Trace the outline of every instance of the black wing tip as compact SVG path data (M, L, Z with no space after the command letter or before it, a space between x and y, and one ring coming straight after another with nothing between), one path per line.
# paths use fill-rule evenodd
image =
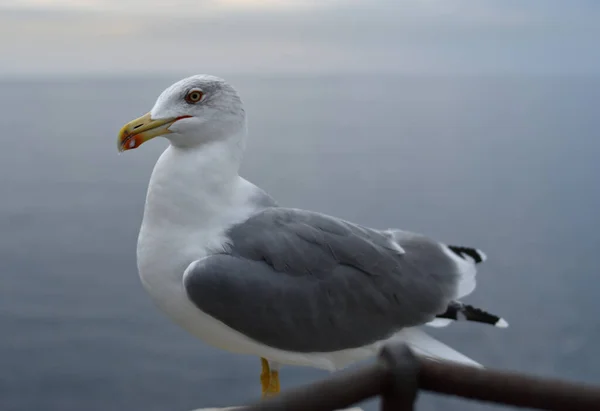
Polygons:
M456 321L470 321L483 323L495 326L500 328L504 328L508 327L508 323L503 318L470 305L464 304L458 301L453 301L448 306L445 312L436 316L437 318L448 319Z
M449 245L448 244L448 248L455 254L459 257L466 260L468 255L474 262L476 264L482 263L482 262L486 261L487 257L482 251L474 248L461 246Z

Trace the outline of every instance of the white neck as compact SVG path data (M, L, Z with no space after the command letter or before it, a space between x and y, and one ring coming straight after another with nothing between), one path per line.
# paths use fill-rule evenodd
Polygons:
M179 284L184 271L190 263L212 252L223 250L226 245L225 231L232 225L247 218L254 211L248 200L254 194L256 187L240 177L238 173L240 156L230 147L239 140L232 139L215 141L200 147L182 148L171 145L164 152L156 163L149 184L143 220L138 239L137 254L138 266L143 282L147 285L160 283L166 278L170 278Z
M239 146L239 137L230 139L215 141L194 147L178 147L172 144L162 154L156 164L149 183L144 216L144 222L159 225L182 225L188 228L197 228L221 212L235 200L239 169L243 148Z

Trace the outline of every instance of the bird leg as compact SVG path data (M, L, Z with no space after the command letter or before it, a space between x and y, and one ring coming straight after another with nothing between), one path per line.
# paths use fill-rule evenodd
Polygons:
M267 360L266 359L261 357L261 362L262 370L260 376L263 398L268 390L270 383L270 368Z
M278 370L272 370L267 359L261 357L262 371L260 377L262 390L262 394L263 398L277 395L280 391L279 373Z

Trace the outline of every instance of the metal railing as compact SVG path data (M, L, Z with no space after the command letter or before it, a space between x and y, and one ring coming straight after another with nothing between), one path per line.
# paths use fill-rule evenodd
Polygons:
M403 344L386 346L381 352L377 361L364 367L334 374L329 378L319 382L283 392L277 396L263 400L245 408L245 411L331 411L349 407L359 402L377 396L381 396L381 411L408 411L414 409L419 390L429 391L476 400L513 406L547 410L576 411L600 411L600 387L489 369L472 367L427 359L414 355L410 349Z

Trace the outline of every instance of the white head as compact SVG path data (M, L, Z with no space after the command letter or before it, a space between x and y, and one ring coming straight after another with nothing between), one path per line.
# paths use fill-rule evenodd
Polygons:
M151 111L145 115L126 124L120 131L118 141L119 152L134 149L151 139L158 136L164 136L175 146L182 148L189 148L200 147L209 143L218 142L226 142L235 145L236 149L243 151L246 126L245 113L242 101L234 88L222 79L213 76L203 75L196 75L179 81L162 92Z

